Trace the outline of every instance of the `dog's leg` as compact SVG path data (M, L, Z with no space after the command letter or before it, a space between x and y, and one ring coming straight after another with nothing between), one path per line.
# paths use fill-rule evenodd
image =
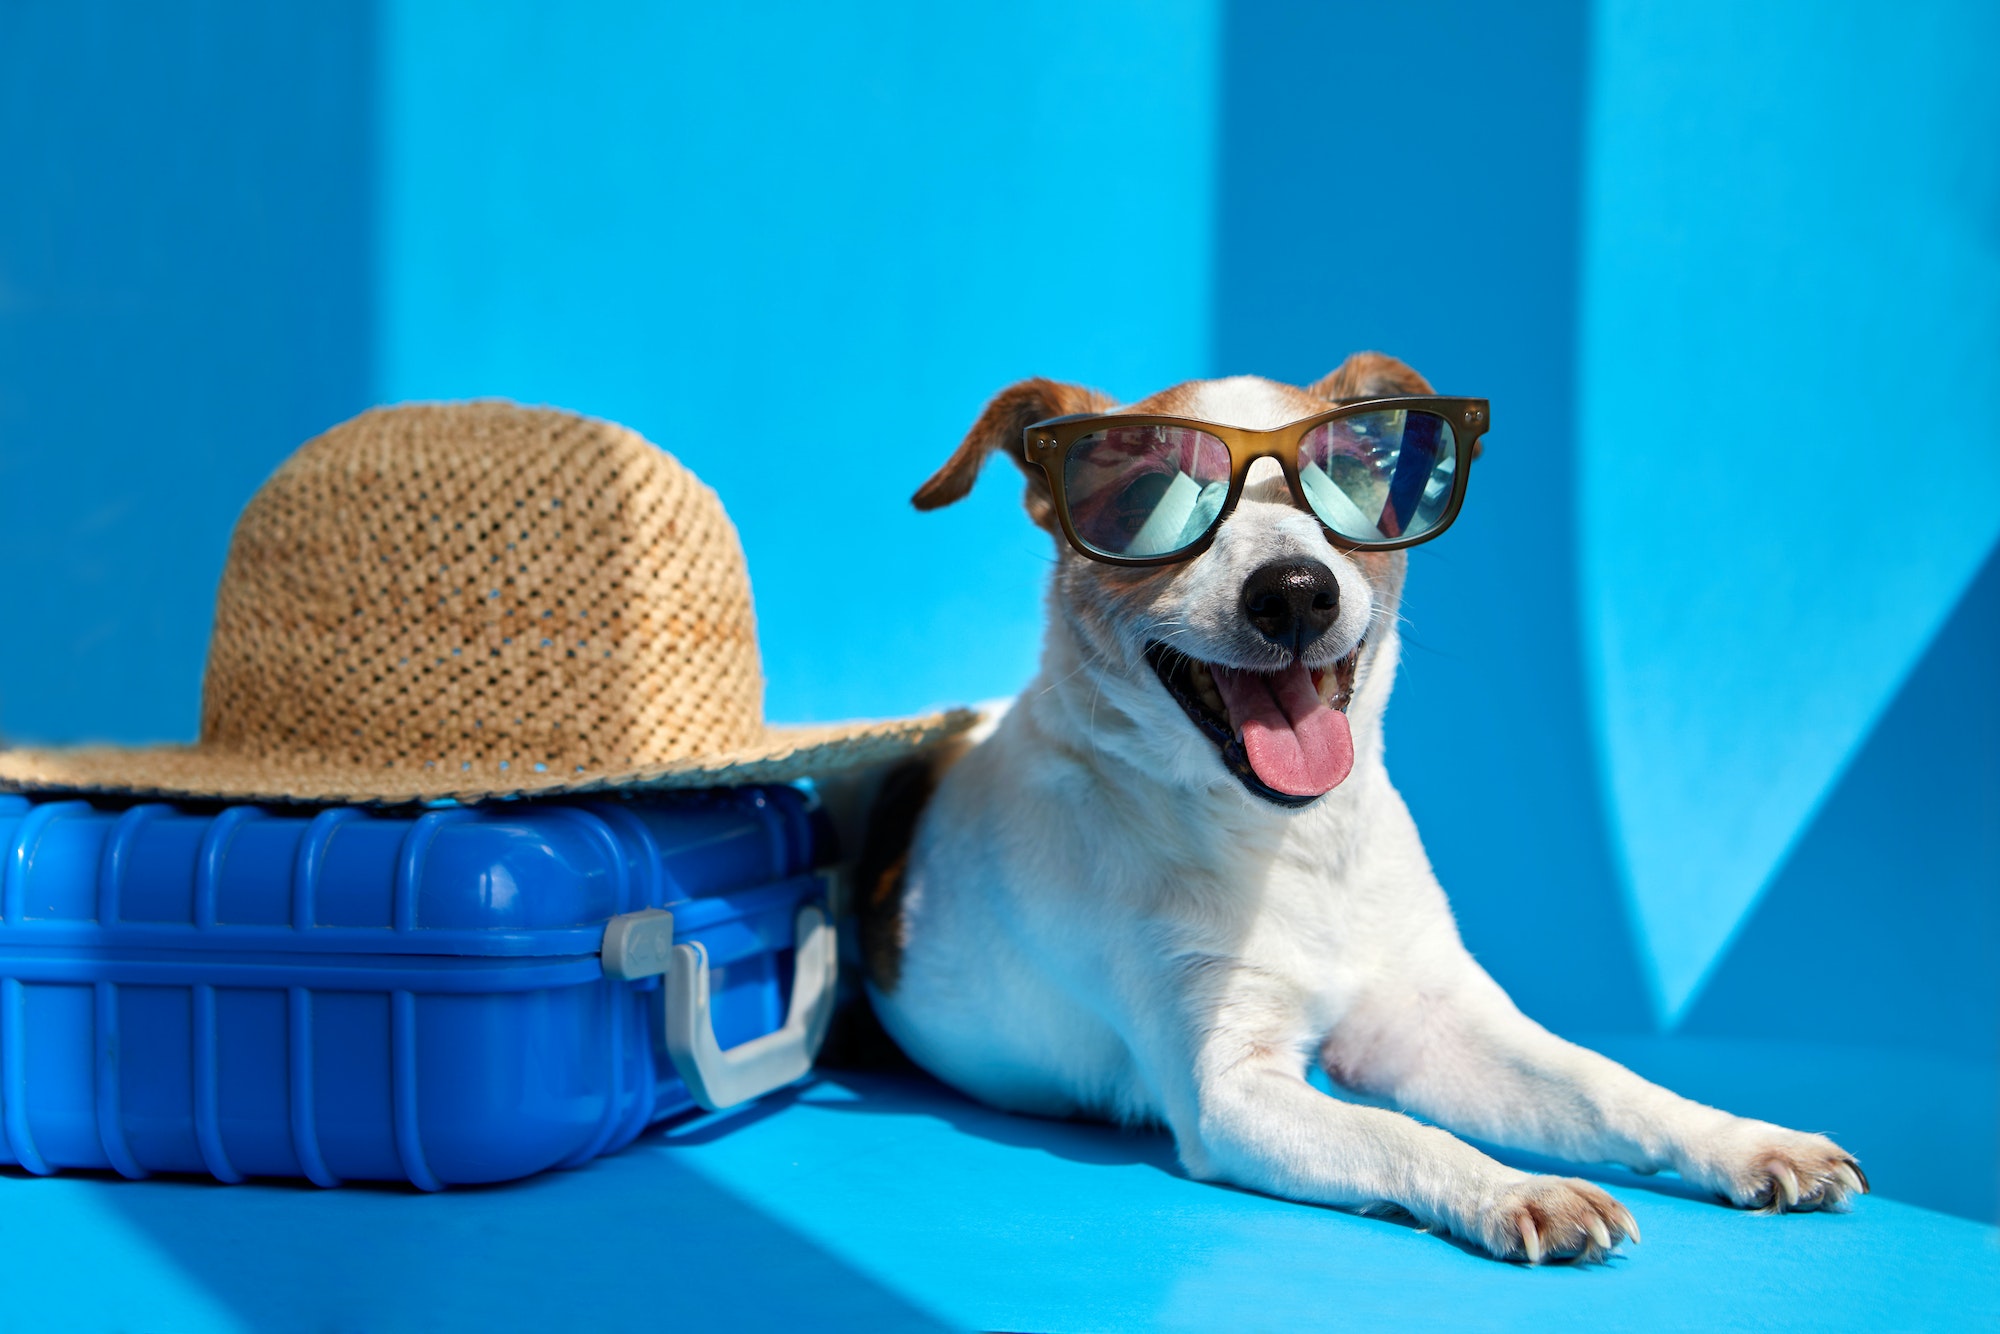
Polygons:
M1606 1192L1582 1180L1530 1174L1505 1166L1448 1133L1391 1111L1343 1102L1316 1091L1303 1077L1301 1014L1281 998L1260 993L1253 977L1248 989L1224 983L1221 996L1164 989L1145 1032L1127 1035L1143 1077L1155 1093L1190 1174L1296 1200L1358 1209L1395 1204L1431 1227L1457 1235L1504 1259L1598 1258L1636 1230L1628 1212Z
M1459 947L1454 958L1355 1005L1322 1046L1321 1062L1337 1084L1389 1100L1461 1133L1578 1162L1617 1162L1647 1173L1667 1167L1740 1206L1778 1211L1835 1208L1869 1187L1855 1159L1828 1138L1731 1115L1654 1086L1606 1057L1557 1038L1522 1014L1484 971Z

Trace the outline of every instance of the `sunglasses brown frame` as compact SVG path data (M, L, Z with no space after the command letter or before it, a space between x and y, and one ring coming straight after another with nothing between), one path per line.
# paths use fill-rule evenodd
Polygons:
M1023 429L1024 458L1040 469L1050 485L1060 526L1072 547L1090 559L1121 566L1156 566L1189 560L1205 551L1237 504L1252 464L1265 457L1277 459L1295 505L1315 518L1335 545L1347 551L1387 551L1411 547L1439 536L1455 521L1465 496L1472 461L1491 420L1487 399L1437 396L1398 396L1351 401L1276 429L1253 430L1188 418L1154 414L1075 414L1038 421ZM1073 527L1064 481L1068 452L1081 439L1106 429L1151 425L1198 430L1223 442L1231 457L1229 488L1223 504L1206 531L1190 545L1162 555L1136 557L1114 555L1097 550L1082 539ZM1452 492L1438 524L1416 537L1369 541L1355 539L1335 531L1309 507L1298 471L1299 448L1308 434L1326 423L1370 412L1420 411L1441 417L1451 428L1456 458Z

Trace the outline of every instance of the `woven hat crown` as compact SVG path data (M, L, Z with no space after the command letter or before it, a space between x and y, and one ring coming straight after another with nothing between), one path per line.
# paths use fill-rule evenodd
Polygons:
M621 426L552 410L480 402L376 408L305 444L257 493L238 522L221 585L203 697L202 748L273 760L396 770L458 770L467 778L500 780L665 766L750 745L762 735L762 682L748 576L737 535L715 494L670 456Z

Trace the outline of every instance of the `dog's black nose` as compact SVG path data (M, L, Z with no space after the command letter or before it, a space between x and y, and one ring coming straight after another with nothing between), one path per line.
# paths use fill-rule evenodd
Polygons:
M1243 603L1248 620L1268 639L1299 654L1329 629L1338 615L1339 593L1335 574L1321 562L1306 560L1275 561L1254 571L1244 584Z

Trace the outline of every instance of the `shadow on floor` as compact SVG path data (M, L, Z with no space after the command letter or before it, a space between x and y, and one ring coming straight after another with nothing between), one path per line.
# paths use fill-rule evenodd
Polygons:
M577 1329L591 1328L936 1330L948 1327L790 1229L662 1154L630 1153L507 1185L426 1195L405 1189L349 1186L330 1191L269 1184L230 1186L177 1181L109 1182L99 1196L138 1227L182 1270L254 1330Z

